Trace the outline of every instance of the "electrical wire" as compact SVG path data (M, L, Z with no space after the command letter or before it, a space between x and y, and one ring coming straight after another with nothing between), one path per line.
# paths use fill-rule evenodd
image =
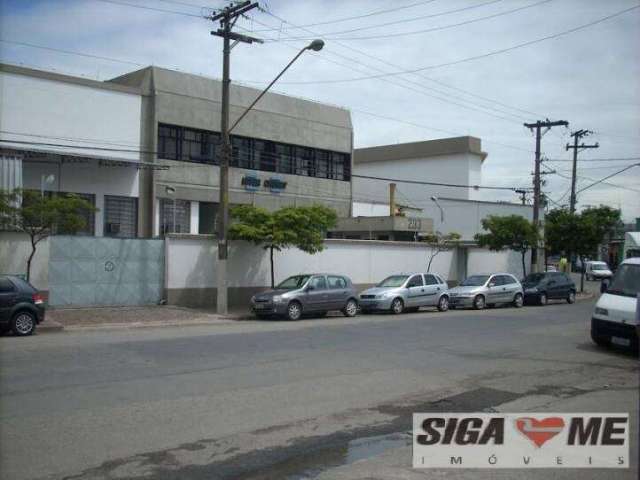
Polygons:
M330 32L323 34L323 38L327 40L341 40L345 41L372 40L410 36L444 30L470 24L507 15L544 4L554 0L541 0L534 3L509 10L456 23L419 30L401 32L368 36L344 37L340 36L336 37L331 36L336 35L369 29L378 27L376 26L371 26L339 32ZM306 40L309 38L301 36L292 38L296 40ZM379 26L392 25L405 22L390 22ZM493 1L482 5L486 5L497 2ZM418 17L407 21L419 20Z
M321 84L344 83L402 75L456 65L467 62L501 54L545 41L565 36L601 23L640 8L640 4L635 6L625 9L576 27L532 40L482 54L476 55L442 63L429 65L418 68L398 71L375 75L340 79L336 79L281 82L283 84Z

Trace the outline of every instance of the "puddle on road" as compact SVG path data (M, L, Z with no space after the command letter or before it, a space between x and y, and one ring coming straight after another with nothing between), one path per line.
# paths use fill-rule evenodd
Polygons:
M351 464L357 461L376 456L388 450L411 445L411 436L405 433L398 433L360 438L350 441L344 445L331 447L305 452L304 454L268 468L268 472L242 478L246 480L257 480L278 478L285 480L311 480L315 479L324 472L330 469Z

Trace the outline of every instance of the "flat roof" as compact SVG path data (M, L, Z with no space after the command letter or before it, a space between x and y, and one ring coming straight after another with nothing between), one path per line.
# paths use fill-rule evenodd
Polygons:
M354 163L362 163L384 161L393 161L407 159L417 159L450 154L460 154L469 153L481 156L483 162L488 153L481 151L481 139L470 136L455 137L416 142L413 142L354 149Z
M134 86L124 85L96 80L48 71L31 68L10 64L0 63L0 72L26 76L65 83L68 83L82 86L138 95L142 95L142 90Z

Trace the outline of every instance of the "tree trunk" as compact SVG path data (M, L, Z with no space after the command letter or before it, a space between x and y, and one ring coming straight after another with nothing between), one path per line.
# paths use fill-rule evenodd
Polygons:
M580 292L583 293L584 291L584 286L585 266L585 257L579 257L581 261L581 273Z
M271 282L271 286L272 290L275 286L274 267L274 261L273 254L274 248L275 247L271 246L269 247L270 251L270 264Z
M439 253L439 250L438 250L434 252L436 253L432 253L430 256L427 269L427 272L430 273L430 269L432 264L432 262L437 254Z
M526 250L525 250L521 252L521 257L523 273L523 278L527 277L526 276L526 264L525 260L526 254Z
M36 252L36 246L37 242L35 241L34 237L31 237L31 240L32 250L28 258L27 263L27 267L26 278L28 283L30 280L30 276L31 264L34 256Z

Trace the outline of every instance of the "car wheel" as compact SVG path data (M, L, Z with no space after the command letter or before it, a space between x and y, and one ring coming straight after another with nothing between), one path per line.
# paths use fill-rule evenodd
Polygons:
M546 293L540 293L539 298L539 304L543 306L546 305L547 305L548 301Z
M296 321L300 319L302 315L302 308L300 303L296 301L289 302L287 309L287 319L291 321Z
M358 305L356 301L353 299L349 299L346 304L342 312L346 317L355 317L357 314L358 309Z
M402 299L400 298L396 298L392 301L391 305L391 309L392 313L396 314L400 314L403 313L404 309L404 303Z
M571 304L575 303L576 299L576 295L575 291L570 291L567 298L567 302L570 304Z
M449 301L447 296L441 296L438 302L437 309L442 312L449 310Z
M473 308L477 310L481 310L485 308L486 305L484 296L480 295L477 295L474 299L473 304Z
M26 311L22 311L17 313L13 318L11 324L11 328L15 335L20 336L26 336L31 335L35 331L36 325L36 320L35 315L30 312Z
M520 308L523 306L524 302L523 296L521 293L517 293L514 298L513 304L516 308Z

